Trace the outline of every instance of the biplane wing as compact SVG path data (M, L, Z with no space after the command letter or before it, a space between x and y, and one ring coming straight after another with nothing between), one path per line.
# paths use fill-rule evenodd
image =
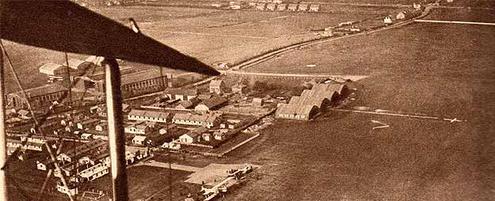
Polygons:
M46 0L31 0L27 1L17 0L8 0L0 2L0 32L1 38L28 45L60 51L122 59L129 61L194 72L210 75L219 75L218 71L194 58L185 55L143 34L134 32L128 27L67 0L50 1Z

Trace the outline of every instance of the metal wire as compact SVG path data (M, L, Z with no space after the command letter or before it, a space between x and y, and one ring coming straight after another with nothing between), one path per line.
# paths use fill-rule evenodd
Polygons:
M0 41L0 46L6 57L13 74L16 82L26 100L29 111L33 118L34 124L34 129L40 133L44 140L46 140L46 136L42 130L41 127L46 121L49 116L54 112L54 107L50 107L48 111L41 117L41 121L39 121L34 112L24 88L23 88L18 75L14 68L11 60L1 40ZM4 166L2 169L6 170L8 165L12 159L12 158L17 156L21 148L27 143L27 139L33 135L33 133L29 133L25 139L21 142L21 146L17 147L12 154L8 157ZM69 91L64 93L58 100L57 102L62 102L66 98L68 94L70 95L71 88L76 84L76 79L72 83L70 80L70 72L68 72L69 76ZM61 170L52 151L50 146L47 144L45 144L51 158L54 163L56 169ZM52 174L47 174L43 185L40 192L41 196L38 198L42 200L43 192L46 186L46 182L48 181ZM61 175L62 182L67 189L69 189L67 184L63 175ZM86 88L81 97L81 103L86 94L87 90ZM72 195L68 194L70 200L74 200ZM87 72L83 71L80 76L85 74ZM68 65L67 53L66 55L66 62ZM93 65L93 74L96 67ZM61 137L62 141L65 137ZM19 189L18 185L15 187ZM70 100L70 105L72 102ZM59 149L57 152L61 151Z

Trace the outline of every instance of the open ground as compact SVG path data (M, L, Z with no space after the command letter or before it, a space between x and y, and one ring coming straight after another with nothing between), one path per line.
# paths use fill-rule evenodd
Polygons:
M494 27L454 25L415 24L403 28L317 45L313 47L293 52L246 70L260 72L296 72L370 75L358 83L363 85L359 92L358 99L349 106L366 106L382 109L427 114L441 117L464 119L468 122L456 123L434 120L425 120L330 112L309 123L281 121L264 131L262 137L242 148L231 153L228 162L243 161L262 165L258 175L237 194L232 195L228 200L492 200L495 196L494 192L495 182L493 152L495 126L491 123L495 118L495 106L492 101L495 97L495 71L495 56L492 50L495 40ZM372 119L390 124L390 128L372 131ZM315 68L307 68L306 64L317 64Z

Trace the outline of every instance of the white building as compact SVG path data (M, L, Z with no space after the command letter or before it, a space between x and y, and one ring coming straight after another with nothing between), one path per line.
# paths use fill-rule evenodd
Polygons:
M179 137L179 142L186 144L190 144L200 141L197 139L201 136L199 134L190 132L185 134L184 134Z
M170 114L165 112L154 111L148 110L130 110L132 111L128 114L128 118L129 120L142 121L159 122L166 123L168 118Z
M137 135L132 139L132 143L136 145L144 146L145 145L146 137L146 136Z
M178 113L173 117L172 121L173 123L181 125L202 126L208 128L214 127L218 122L218 115L212 114L202 114L202 115L187 113Z

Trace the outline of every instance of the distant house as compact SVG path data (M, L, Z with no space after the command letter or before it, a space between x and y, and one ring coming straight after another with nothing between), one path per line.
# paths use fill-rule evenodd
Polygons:
M278 4L277 6L277 10L280 11L285 11L287 8L287 4Z
M90 119L83 121L76 124L78 129L82 130L86 130L91 129L99 123L99 119Z
M421 10L405 10L407 11L402 11L397 14L396 17L397 20L404 20L411 19L420 15L421 15Z
M83 140L89 140L94 138L92 138L93 134L89 133L82 133L80 138Z
M146 136L137 135L132 139L132 143L135 145L137 145L144 146L146 141Z
M209 111L218 109L226 104L227 104L228 100L225 98L217 96L213 97L211 99L205 100L197 105L194 109L195 111L203 113L209 112Z
M309 7L309 11L312 12L318 12L320 9L320 5L318 4L311 4Z
M179 145L176 141L173 141L169 142L165 142L160 146L163 148L168 149L179 150L181 148L180 143Z
M187 144L190 144L198 142L200 137L202 137L199 134L191 132L184 134L179 137L179 142Z
M268 3L266 6L266 9L270 11L275 11L276 9L276 4L272 3Z
M143 135L147 135L154 131L154 128L147 125L143 123L139 124L133 124L129 125L124 128L125 133L134 134Z
M417 10L421 10L422 8L421 4L417 3L413 3L413 8Z
M169 99L174 100L190 100L197 97L198 95L198 91L195 89L177 89L167 88L164 93Z
M107 144L105 141L97 140L92 142L83 144L75 147L74 149L70 149L67 151L60 154L56 157L58 161L74 162L76 158L77 159L78 159L83 156L87 156L89 153L94 152L102 151L108 149Z
M386 16L383 21L385 25L389 25L393 23L392 21L392 17L390 16Z
M261 98L253 98L252 103L253 106L256 107L262 107L263 105L263 99Z
M266 4L264 3L257 3L256 6L256 10L261 10L261 11L265 10L265 8Z
M240 2L236 2L232 1L230 2L229 3L229 8L233 10L238 10L242 8L241 4Z
M298 10L299 11L308 11L308 9L309 5L307 4L301 3L300 5L299 3Z
M228 131L228 129L222 129L215 131L213 135L214 139L217 140L222 141L226 139L226 135Z
M297 11L298 7L298 4L289 4L287 8L288 11Z
M221 94L225 92L225 84L223 80L212 80L209 85L209 89L210 93L212 93Z
M202 133L201 136L204 141L211 141L213 138L211 133Z
M219 121L219 117L218 115L210 114L205 114L201 115L188 113L178 113L173 117L172 121L174 124L185 125L198 126L202 126L208 128L214 127L218 122Z
M168 121L170 114L165 112L156 111L148 110L137 110L133 109L128 115L128 120L143 121L158 122L165 123Z
M99 123L95 126L95 130L98 131L102 132L107 130L108 128L108 123L104 121L103 121Z
M92 133L91 138L97 140L102 140L107 141L108 139L108 132L102 132L96 131L98 132L93 131L92 130L91 135Z

